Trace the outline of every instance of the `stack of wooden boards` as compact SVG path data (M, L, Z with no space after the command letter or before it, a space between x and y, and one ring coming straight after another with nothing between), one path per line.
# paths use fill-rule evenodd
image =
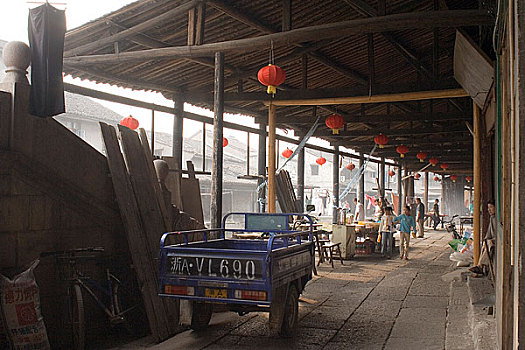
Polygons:
M168 205L164 199L153 164L153 160L145 131L140 128L138 133L127 128L119 125L119 138L114 127L100 122L107 158L116 197L125 230L132 259L135 268L152 334L157 341L164 340L180 331L178 319L180 309L174 299L158 297L158 253L162 234L175 229L173 222L181 221L180 216L190 217ZM184 227L177 227L177 229L184 230L203 228L202 224L191 218L186 218Z
M295 213L300 212L299 204L296 197L291 179L288 171L284 170L280 170L276 177L276 193L280 208L282 213Z

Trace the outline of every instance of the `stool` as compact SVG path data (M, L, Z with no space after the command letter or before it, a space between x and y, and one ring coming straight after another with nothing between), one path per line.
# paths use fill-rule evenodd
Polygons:
M340 260L342 265L344 265L341 253L340 247L341 243L337 243L331 243L325 244L321 246L321 256L326 255L324 254L328 253L328 259L332 266L332 268L334 268L334 264L333 259L334 251L335 249L335 252L338 256ZM322 260L321 261L321 258L318 263L318 267Z

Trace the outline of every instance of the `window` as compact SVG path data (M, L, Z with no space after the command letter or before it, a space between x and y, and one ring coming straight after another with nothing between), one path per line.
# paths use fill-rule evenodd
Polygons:
M311 170L311 174L312 176L316 176L319 175L319 166L316 164L311 164L310 166Z

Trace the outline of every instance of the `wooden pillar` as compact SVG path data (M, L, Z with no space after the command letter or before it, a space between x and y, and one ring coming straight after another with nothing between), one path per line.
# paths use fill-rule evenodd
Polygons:
M339 197L339 156L340 158L339 146L334 146L333 161L333 208L332 223L336 225L338 217Z
M173 128L172 151L172 155L174 159L175 166L182 170L183 141L183 113L184 103L181 97L176 95L174 101L174 123Z
M425 208L426 212L429 212L430 210L428 202L429 200L428 196L429 188L429 175L428 171L425 171L424 176L424 192L423 201Z
M397 171L397 189L399 197L398 200L398 205L399 207L398 214L399 216L402 212L403 204L403 200L402 180L402 167L400 166L398 166Z
M358 200L363 204L364 204L365 192L365 188L364 175L365 177L364 170L363 172L359 179L358 194ZM364 163L364 156L361 152L359 160L359 169L361 169L363 167Z
M214 119L213 142L213 150L211 176L211 203L210 207L211 211L211 228L221 227L222 213L222 198L223 164L223 123L224 101L224 53L218 51L215 55L215 69L214 92Z
M400 181L402 187L401 206L401 214L403 210L407 203L406 199L407 195L407 183L406 178L404 181L403 178L406 177L408 172L406 166L403 166L402 169L403 169L402 174L400 171L400 177L399 181Z
M481 238L481 226L480 224L481 220L480 216L481 202L481 138L481 120L479 107L474 102L473 105L474 141L473 143L474 153L474 162L473 166L474 172L474 182L473 184L474 188L473 211L473 249L474 265L478 264L480 256Z
M381 162L379 168L379 182L381 187L380 194L383 199L385 196L385 158L383 157L381 157Z
M151 152L152 156L154 156L155 144L155 110L152 109L151 112L151 125L152 123L151 130Z
M268 134L269 138L268 143L268 180L267 211L270 213L276 213L276 202L275 183L276 161L276 123L275 119L276 109L275 105L270 104L268 110Z
M258 152L258 172L259 178L257 183L259 188L264 182L266 177L266 132L267 126L266 122L261 121L259 125L260 133L259 131ZM258 212L265 212L266 190L265 186L259 190L258 195Z
M305 177L305 148L303 147L300 151L298 155L297 176L297 188L298 186L297 194L297 198L299 205L299 210L304 213L305 209L304 187L305 183L304 181Z

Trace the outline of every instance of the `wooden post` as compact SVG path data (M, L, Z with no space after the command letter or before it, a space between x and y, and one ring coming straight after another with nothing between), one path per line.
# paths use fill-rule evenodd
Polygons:
M385 198L385 158L383 157L381 157L381 162L379 168L379 182L381 187L380 189L380 193L381 197Z
M408 191L407 186L407 181L402 179L407 175L408 171L407 170L406 165L402 167L403 170L402 175L400 171L400 176L399 180L403 189L402 192L403 192L401 198L401 206L400 213L404 212L403 211L403 209L406 205L407 204L406 199Z
M481 144L481 120L479 107L474 102L473 104L474 141L473 143L474 153L474 162L473 166L474 172L474 184L473 182L474 189L473 212L473 247L474 265L478 264L480 256L481 245L480 234L481 230L480 220L481 198Z
M172 153L176 167L178 165L178 169L182 169L183 140L183 113L184 103L179 95L175 95L174 104L174 119L173 132L172 149Z
M223 122L224 100L224 54L218 51L215 55L215 75L214 98L214 119L213 142L212 171L211 169L211 203L210 207L211 211L211 228L221 227L222 211L222 191L223 169Z
M260 177L258 181L258 186L261 186L266 176L266 127L267 127L266 123L261 121L259 125L260 133L259 132L258 153L258 174ZM258 212L265 212L266 187L262 187L258 193Z
M398 166L397 171L397 189L399 197L398 200L398 205L399 207L398 214L399 216L402 212L403 204L403 200L402 180L402 167L400 166Z
M268 188L267 209L269 213L276 213L276 206L275 199L276 201L275 186L276 159L276 133L275 114L276 108L274 104L270 104L268 110L268 134L269 138L268 153L268 183L267 181Z
M203 130L202 137L202 171L205 172L206 170L206 136L207 138L206 129L206 124L204 121L202 124L202 132Z
M424 176L424 191L423 202L425 207L425 211L428 212L430 208L428 203L429 199L428 200L429 184L429 176L428 171L425 171Z
M151 116L151 152L152 156L154 156L155 138L155 111L153 108L151 111L152 115Z
M334 146L333 161L333 208L332 223L337 225L338 219L339 196L339 156L340 158L339 150L339 146Z
M365 184L364 179L365 175L364 170L363 172L359 179L358 194L358 199L364 206L365 192ZM359 160L359 169L361 169L363 167L364 163L364 156L361 152Z
M305 209L304 191L305 159L305 148L303 147L300 151L298 155L297 176L297 188L298 186L297 194L297 198L299 205L299 209L302 213Z

